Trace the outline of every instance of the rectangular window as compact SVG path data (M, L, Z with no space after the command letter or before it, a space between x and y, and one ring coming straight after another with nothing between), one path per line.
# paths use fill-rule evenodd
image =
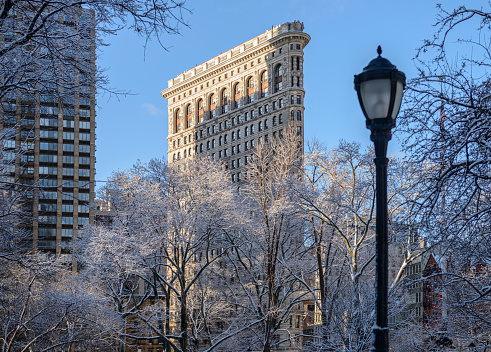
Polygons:
M57 127L58 123L57 119L51 118L40 118L40 126Z
M58 115L58 107L42 106L40 108L40 114L53 115Z
M90 177L90 169L79 169L79 176L82 177Z
M74 199L73 192L63 192L62 195L62 199L65 200L72 200Z
M63 168L63 175L66 176L73 176L74 174L74 169L72 168Z
M68 237L72 238L73 236L73 229L62 229L62 237Z
M79 152L82 153L90 153L90 145L86 145L80 144L79 147Z
M89 201L89 193L79 193L79 200L82 201Z
M62 224L69 225L73 225L73 217L62 217Z
M81 213L89 213L89 206L87 205L78 205L78 212Z
M73 213L73 204L62 204L62 212L68 212Z
M74 132L63 132L63 139L70 140L74 140Z
M56 143L51 143L41 142L39 143L40 147L40 150L48 150L57 151L58 147L58 144Z
M63 115L66 116L74 116L74 109L72 108L63 108Z
M74 162L74 156L70 156L64 155L63 158L63 163L73 164Z
M79 116L82 117L90 117L90 109L79 109Z
M64 119L63 122L63 127L66 128L74 128L74 121L72 120L68 120Z
M63 151L68 152L74 152L74 144L63 144Z
M38 210L44 212L56 212L57 206L56 204L49 204L42 203L38 204Z
M82 129L90 129L90 122L88 121L79 121L79 128Z
M79 139L83 141L90 141L90 133L79 133Z
M39 161L41 162L45 162L56 163L57 161L57 155L41 154L39 156Z
M57 198L57 192L47 191L42 191L41 193L40 191L40 196L38 196L42 199L51 199L56 200Z
M56 175L57 173L57 169L56 167L52 167L42 166L43 167L39 167L39 174L50 175Z
M79 217L78 220L78 225L85 225L89 224L89 218L87 217Z

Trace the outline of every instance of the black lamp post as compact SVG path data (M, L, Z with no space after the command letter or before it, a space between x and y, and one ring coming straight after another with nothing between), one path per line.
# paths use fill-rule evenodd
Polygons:
M395 125L395 121L401 104L403 92L405 85L405 75L386 59L381 57L382 51L380 45L377 50L379 56L371 61L364 69L362 73L355 75L354 82L361 108L366 118L366 127L371 130L371 139L374 143L375 148L376 182L376 322L372 329L373 337L372 352L389 352L388 305L388 252L387 207L387 148L388 142L391 138L391 130Z

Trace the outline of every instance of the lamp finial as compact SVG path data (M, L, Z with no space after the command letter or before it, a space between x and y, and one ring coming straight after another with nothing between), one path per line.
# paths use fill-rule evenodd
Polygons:
M381 46L379 45L377 49L377 52L379 56L381 56L382 50Z

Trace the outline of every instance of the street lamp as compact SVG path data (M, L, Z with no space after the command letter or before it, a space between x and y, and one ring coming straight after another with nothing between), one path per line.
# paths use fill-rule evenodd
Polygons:
M371 139L374 143L375 148L376 184L376 322L372 329L373 337L372 352L389 352L388 305L388 242L387 219L387 148L388 142L391 138L391 130L395 126L395 122L401 103L406 76L386 59L381 57L382 50L379 45L377 52L379 56L371 61L364 69L362 73L355 75L354 82L361 108L366 118L366 127L371 130Z

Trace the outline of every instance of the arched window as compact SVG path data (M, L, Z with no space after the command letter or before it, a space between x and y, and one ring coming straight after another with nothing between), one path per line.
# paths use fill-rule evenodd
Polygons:
M265 71L261 74L260 78L261 84L261 97L267 97L268 93L268 76L267 71Z
M301 121L302 117L301 119L301 111L297 111L297 121Z
M212 142L212 148L215 148L215 139L213 139Z
M184 150L184 154L183 155L185 159L187 156L187 150Z
M263 125L262 121L259 121L258 126L258 131L262 131L262 127Z
M211 117L215 117L216 101L216 99L215 94L211 94L209 98L209 109L210 115Z
M182 130L182 114L181 109L177 109L175 113L175 120L174 133L177 133Z
M268 127L268 119L265 119L264 124L264 128L267 129Z
M203 99L199 99L197 103L197 123L199 123L203 122L203 116L204 106Z
M254 102L254 81L253 77L249 77L247 80L247 89L248 103L250 103Z
M247 127L245 127L244 134L246 138L248 135L249 128Z
M236 108L240 108L241 106L241 94L242 88L240 85L240 83L236 83L233 87L233 91L234 107Z
M227 89L223 89L221 95L221 101L222 113L227 113L228 111L228 96L229 94Z
M282 88L282 66L283 65L279 64L275 67L274 74L274 87L275 92L280 91Z
M223 145L222 144L223 139L221 135L219 138L219 146Z
M190 128L192 125L192 108L191 104L188 104L186 110L186 128Z

